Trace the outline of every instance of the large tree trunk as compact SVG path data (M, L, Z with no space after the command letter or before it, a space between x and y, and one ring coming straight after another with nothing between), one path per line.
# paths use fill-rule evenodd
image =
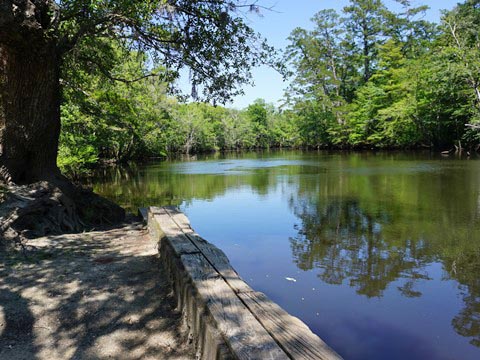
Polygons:
M7 170L13 183L30 183L40 180L51 180L59 175L56 161L60 128L60 101L59 78L60 60L57 54L55 20L55 5L53 1L18 0L8 1L1 0L0 11L0 166Z
M0 186L3 180L2 193L7 193L0 201L0 247L7 240L19 241L23 238L67 231L78 231L85 227L121 221L124 217L124 210L117 205L91 192L74 185L61 175L56 163L60 130L60 58L57 45L57 25L58 13L54 0L0 0Z

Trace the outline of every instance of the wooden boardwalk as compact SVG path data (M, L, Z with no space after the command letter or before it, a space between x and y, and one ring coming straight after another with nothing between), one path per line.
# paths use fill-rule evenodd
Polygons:
M289 314L263 294L254 290L242 280L230 264L226 255L219 249L202 238L193 231L186 216L173 207L151 207L142 213L147 219L150 232L153 239L159 242L159 250L161 258L173 283L179 307L183 313L197 351L197 356L204 359L324 359L342 359L329 346L316 335L300 320Z

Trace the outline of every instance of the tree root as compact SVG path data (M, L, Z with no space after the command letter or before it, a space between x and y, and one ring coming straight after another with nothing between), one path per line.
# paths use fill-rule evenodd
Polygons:
M125 216L124 210L114 203L95 194L91 191L74 185L64 178L59 178L52 181L44 181L22 186L11 184L0 185L0 247L7 248L19 248L24 252L26 248L26 240L46 235L78 232L95 227L117 223L123 220Z

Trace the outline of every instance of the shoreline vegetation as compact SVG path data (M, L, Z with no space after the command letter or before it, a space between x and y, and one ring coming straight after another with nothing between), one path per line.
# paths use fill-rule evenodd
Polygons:
M134 159L124 159L122 162L115 159L98 159L97 163L90 170L94 170L111 166L117 166L131 163L135 163L140 165L154 162L182 160L194 159L198 157L213 156L219 156L233 154L256 153L260 154L287 151L314 152L317 151L331 153L374 153L421 152L428 152L434 155L454 155L460 158L465 158L477 155L480 156L480 151L475 151L471 152L463 147L461 148L455 145L451 148L447 150L436 149L425 145L419 145L415 147L395 147L381 148L364 146L362 147L340 147L328 146L306 147L278 147L258 148L236 149L225 149L196 152L188 154L180 152L171 154L166 156L153 156Z
M80 177L101 161L123 162L153 157L166 158L178 154L196 154L220 151L274 148L311 149L416 149L429 148L439 152L477 152L480 147L480 137L477 124L480 120L480 65L479 40L476 31L480 25L480 11L475 1L468 0L443 13L440 25L423 20L425 6L414 6L408 1L401 1L402 9L395 13L386 8L381 0L371 2L353 1L339 13L333 10L323 10L313 15L310 30L295 28L288 39L289 44L282 54L282 61L288 69L283 71L290 84L280 105L273 105L259 99L242 110L231 109L214 102L190 102L183 96L172 96L171 89L177 86L164 75L166 70L161 67L155 69L157 77L142 77L152 69L146 52L127 49L113 40L108 40L111 73L122 79L141 79L134 82L110 80L100 68L87 72L75 66L64 66L62 73L63 103L61 110L62 127L58 165L69 177Z

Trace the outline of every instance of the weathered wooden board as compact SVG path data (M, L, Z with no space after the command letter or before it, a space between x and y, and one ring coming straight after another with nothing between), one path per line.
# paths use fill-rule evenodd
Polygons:
M181 256L181 261L185 269L192 278L192 282L195 289L204 303L208 313L212 316L226 342L231 348L233 353L240 359L289 359L286 355L265 329L248 310L232 290L201 254L188 254Z
M170 228L165 231L166 237L162 240L160 251L173 277L176 294L181 297L179 304L187 319L201 358L208 359L215 354L223 351L222 358L229 357L225 354L232 353L235 359L289 359L275 341L249 311L224 280L200 252L179 254L169 234L174 234L173 240L178 239L178 234ZM221 348L221 344L227 344L230 350L227 352ZM163 219L163 225L171 226L168 220ZM220 343L214 339L219 336L224 340ZM213 335L218 332L218 336Z
M265 294L258 292L250 292L246 293L239 293L238 295L256 318L260 321L267 331L276 339L279 344L290 357L294 359L342 359L329 346L309 329L307 325L297 318L292 316L275 303L266 297Z
M172 218L174 222L178 225L181 230L202 253L210 263L220 274L235 292L244 292L253 291L249 285L243 281L233 267L232 267L228 258L224 252L212 244L202 238L193 230L187 217L177 209L172 207L165 207L166 211Z
M162 235L167 237L176 253L177 256L188 253L199 253L200 251L190 240L182 231L169 215L164 208L156 208L152 215L154 221L158 224L162 231ZM162 241L162 236L159 240Z
M263 294L253 290L238 275L231 265L227 257L222 251L199 236L191 227L187 217L175 208L165 207L149 209L148 220L158 224L158 229L151 227L161 235L161 256L173 278L179 305L188 319L192 333L196 334L195 342L201 358L205 359L214 358L262 359L342 359L336 353L306 326L303 322L289 314Z

